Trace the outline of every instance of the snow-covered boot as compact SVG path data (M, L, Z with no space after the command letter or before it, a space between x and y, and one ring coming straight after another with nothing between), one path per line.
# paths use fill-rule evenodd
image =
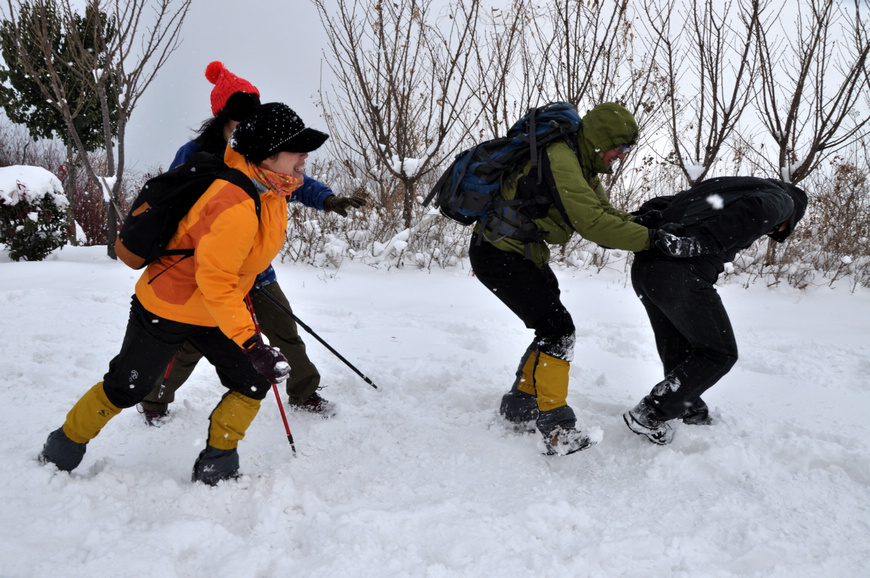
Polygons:
M193 467L192 482L201 482L212 486L221 481L239 478L239 456L236 448L224 450L207 445L205 449L200 453Z
M695 402L688 406L684 412L680 416L680 418L684 424L693 425L713 425L714 421L710 416L707 404L699 397Z
M316 392L304 401L299 403L290 402L290 408L320 416L325 419L336 416L336 404L322 397Z
M168 409L146 409L141 405L137 407L142 415L146 424L153 427L161 427L170 421L170 414Z
M59 470L66 471L71 471L77 467L81 462L86 451L87 444L83 443L78 443L72 440L66 435L62 427L50 433L38 458L42 464L53 463Z
M558 455L562 456L571 454L589 448L597 442L591 439L588 435L574 428L563 428L558 426L548 434L544 436L543 442L547 455Z
M653 443L660 445L670 444L675 434L672 428L666 420L662 420L656 416L656 411L645 396L634 408L623 414L624 421L631 431L639 435L644 435Z

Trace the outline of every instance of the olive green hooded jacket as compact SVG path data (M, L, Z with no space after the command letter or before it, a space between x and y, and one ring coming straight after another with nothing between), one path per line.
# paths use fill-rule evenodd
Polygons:
M607 151L624 144L633 146L637 141L638 129L635 119L627 110L615 103L605 103L595 107L583 118L577 141L579 156L563 141L555 141L547 146L542 175L548 180L548 172L552 173L551 190L557 191L567 217L567 221L555 202L544 217L531 219L544 242L524 243L518 240L506 238L486 240L499 249L518 253L531 259L539 268L549 263L550 253L548 244L566 244L575 231L584 238L606 247L638 252L649 248L649 238L647 228L633 222L630 213L612 208L597 174L612 172L604 164L598 153ZM531 168L530 160L518 174L508 177L502 189L506 200L515 199L520 178L528 174ZM480 233L479 223L474 231ZM551 171L544 169L548 163Z

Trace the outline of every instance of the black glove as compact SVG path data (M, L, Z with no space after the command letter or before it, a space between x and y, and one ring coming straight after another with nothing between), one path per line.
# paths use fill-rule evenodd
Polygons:
M636 217L633 222L635 223L649 228L658 226L662 220L662 211L653 209L637 216Z
M254 345L244 351L250 360L254 368L272 383L280 383L287 379L290 371L290 366L286 358L278 349L264 343L261 338Z
M358 208L364 206L367 202L365 198L361 196L343 197L333 195L326 198L323 204L324 210L334 212L344 217L347 217L347 210L350 208Z
M664 231L670 234L675 236L680 237L684 236L685 227L680 223L674 222L668 222L664 223L657 227L659 230Z
M651 248L654 248L662 254L675 258L688 258L711 254L718 252L715 241L708 237L700 235L698 236L677 236L662 228L649 230Z

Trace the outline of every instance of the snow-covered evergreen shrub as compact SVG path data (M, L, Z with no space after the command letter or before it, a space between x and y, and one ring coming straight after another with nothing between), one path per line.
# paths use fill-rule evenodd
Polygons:
M44 169L37 167L16 166L0 168L0 242L6 245L10 258L15 261L41 261L54 250L63 246L69 237L69 230L66 217L67 201L63 195L61 183L56 177Z

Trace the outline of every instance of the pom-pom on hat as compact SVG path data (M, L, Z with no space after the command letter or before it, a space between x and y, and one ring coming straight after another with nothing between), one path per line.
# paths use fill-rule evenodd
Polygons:
M205 71L205 75L208 81L215 85L211 93L211 102L212 112L215 116L223 109L227 106L227 102L233 94L238 92L256 95L258 102L260 94L258 89L248 81L237 76L228 70L221 61L213 61L207 67Z
M284 103L266 103L255 108L252 115L238 124L231 136L230 146L252 163L259 163L277 153L284 151L302 153L310 152L320 147L328 138L327 134L305 126L300 117Z

